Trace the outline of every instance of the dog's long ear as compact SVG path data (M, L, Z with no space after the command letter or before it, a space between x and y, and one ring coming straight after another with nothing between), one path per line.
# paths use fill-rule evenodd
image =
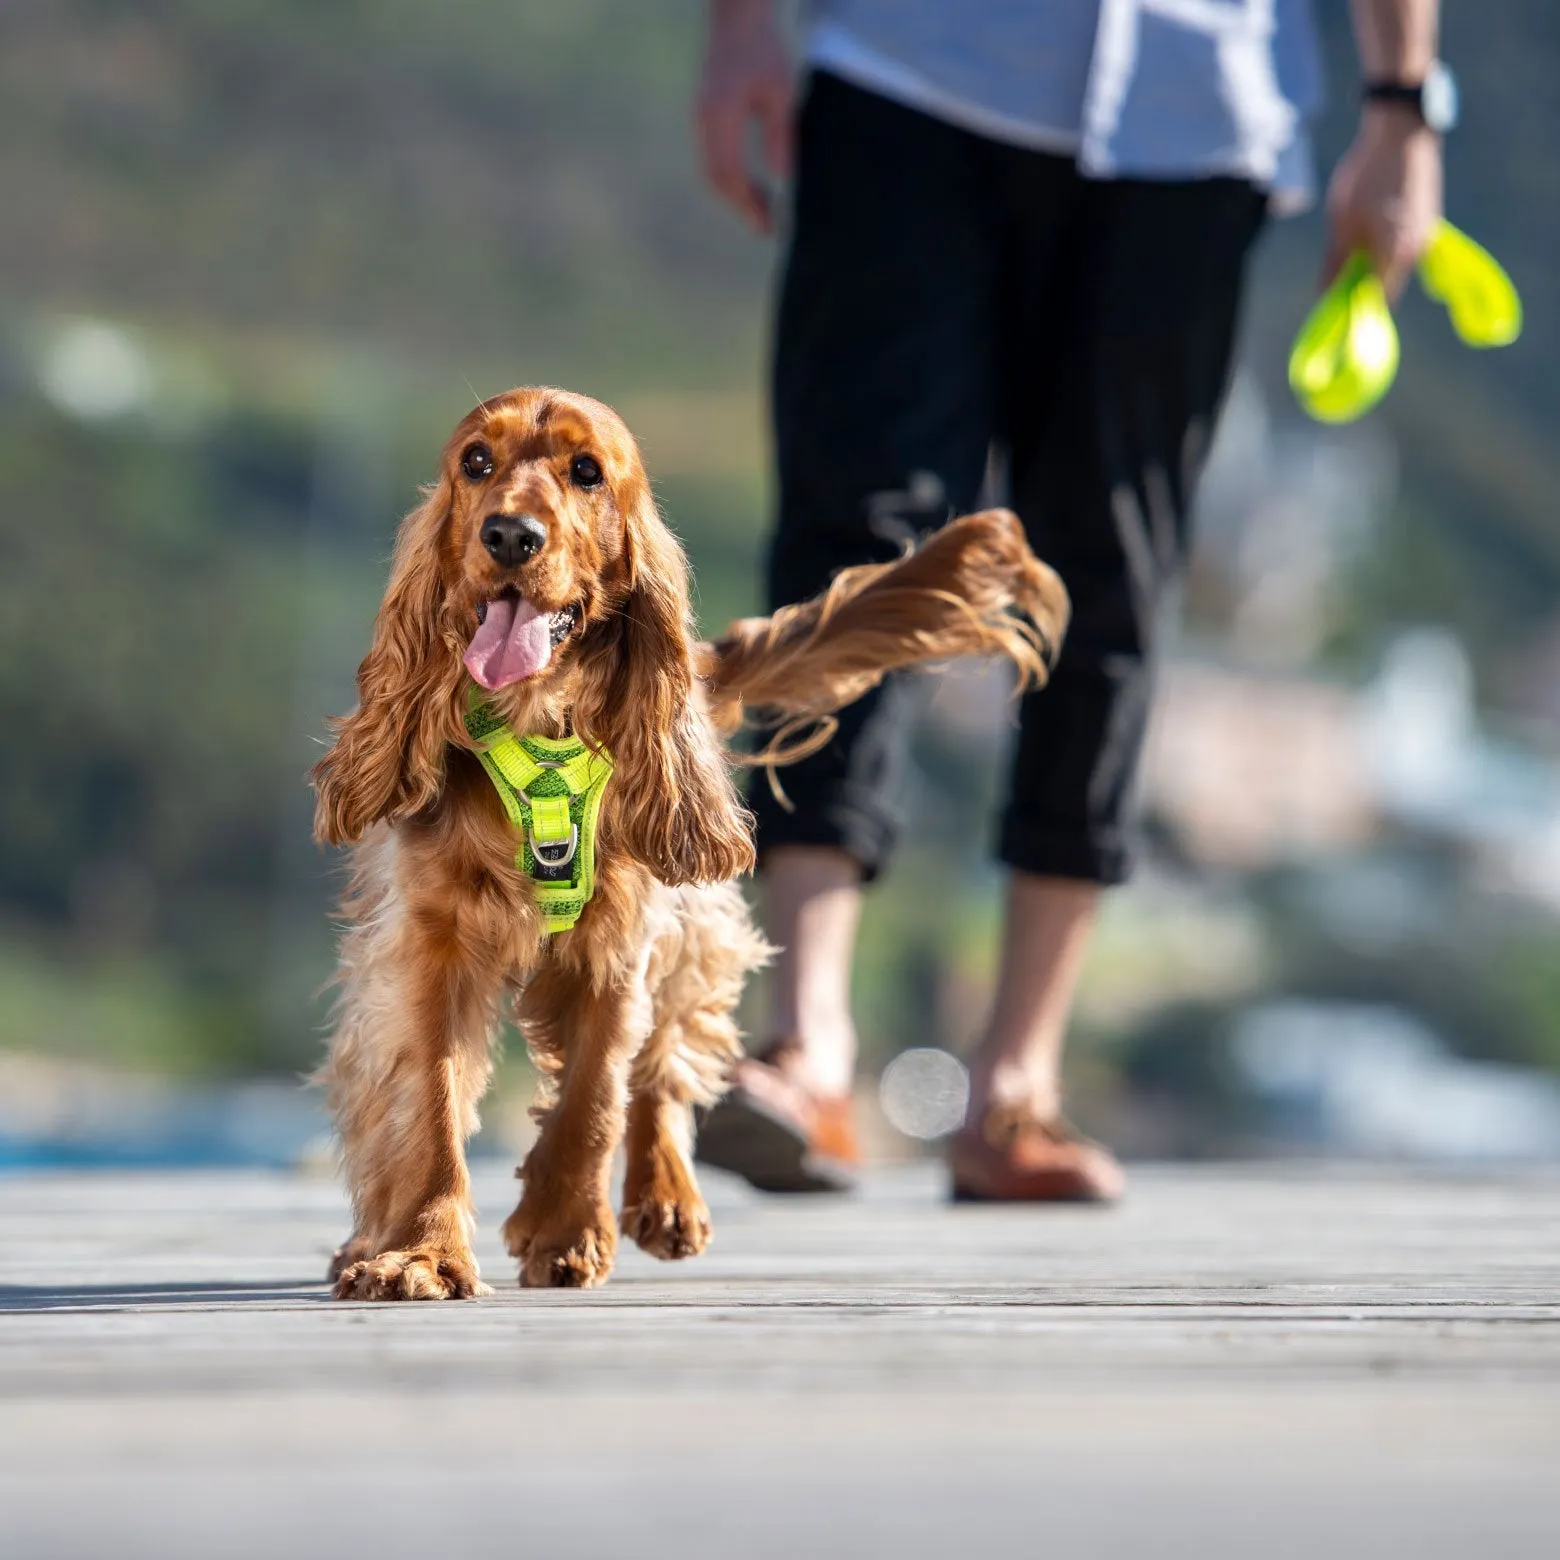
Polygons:
M742 807L695 678L687 564L682 549L659 516L645 480L636 477L626 516L627 594L591 662L575 712L580 729L609 748L616 770L605 801L613 833L622 846L668 885L724 881L751 869L754 858L749 818Z
M461 646L444 638L440 542L451 511L452 491L446 478L405 518L399 530L389 584L376 617L371 647L357 670L358 708L349 715L331 723L337 740L311 772L316 792L315 834L320 843L344 844L356 841L375 822L411 814L433 801L443 787L446 743L458 739L456 701L462 680Z

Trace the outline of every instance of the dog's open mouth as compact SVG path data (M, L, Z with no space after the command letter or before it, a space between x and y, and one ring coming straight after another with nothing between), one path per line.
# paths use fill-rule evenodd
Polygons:
M492 691L535 676L547 667L554 650L565 640L579 619L578 608L572 605L551 613L543 613L511 587L477 608L478 626L465 654L464 663L475 682Z

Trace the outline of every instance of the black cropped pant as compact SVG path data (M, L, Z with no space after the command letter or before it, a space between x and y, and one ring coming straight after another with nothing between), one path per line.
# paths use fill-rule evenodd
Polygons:
M1160 617L1188 545L1188 508L1227 382L1246 260L1264 219L1265 196L1243 180L1090 182L1066 158L1004 146L820 73L813 74L801 112L794 222L775 330L773 395L780 500L767 584L772 605L816 594L842 566L894 556L903 539L975 506L993 448L1001 452L1012 499L1037 553L1060 572L1073 601L1071 626L1050 687L1025 699L996 849L1002 861L1027 872L1112 883L1130 872L1134 783L1144 737ZM875 876L902 826L901 799L912 703L906 683L893 680L845 712L835 741L783 775L790 813L754 785L761 851L786 843L839 846Z

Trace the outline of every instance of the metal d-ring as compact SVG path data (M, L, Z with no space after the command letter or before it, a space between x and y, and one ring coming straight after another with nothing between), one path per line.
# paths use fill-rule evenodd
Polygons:
M577 825L571 825L568 841L539 842L533 829L528 831L529 843L534 857L538 864L554 871L567 866L573 861L577 851L579 840L579 830ZM562 852L553 856L548 852Z

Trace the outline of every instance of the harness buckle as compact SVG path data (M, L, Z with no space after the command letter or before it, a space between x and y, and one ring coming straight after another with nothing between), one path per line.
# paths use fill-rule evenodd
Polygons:
M577 825L571 825L568 838L564 840L555 839L544 841L539 840L534 829L528 830L528 838L533 857L539 867L555 872L569 866L575 858L579 841L579 830Z

